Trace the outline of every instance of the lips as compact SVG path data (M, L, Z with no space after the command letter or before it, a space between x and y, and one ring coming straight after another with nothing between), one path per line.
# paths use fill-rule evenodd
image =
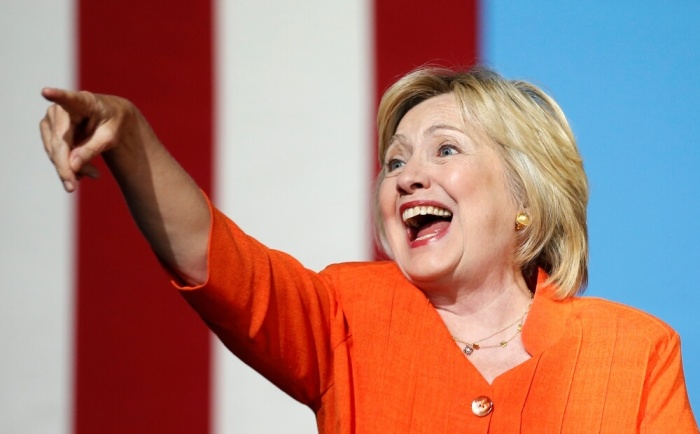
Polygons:
M416 247L427 243L438 238L448 230L452 217L452 212L439 204L432 202L411 202L401 206L400 210L403 222L406 226L411 247Z

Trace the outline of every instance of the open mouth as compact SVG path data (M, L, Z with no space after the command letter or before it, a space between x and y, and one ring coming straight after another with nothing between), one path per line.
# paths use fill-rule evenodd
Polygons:
M434 206L414 206L403 211L402 218L408 229L411 242L426 240L432 238L447 229L452 219L452 213L448 210Z

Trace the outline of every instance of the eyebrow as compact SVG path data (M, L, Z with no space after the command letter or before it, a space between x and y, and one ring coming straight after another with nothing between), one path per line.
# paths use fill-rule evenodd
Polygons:
M431 126L426 132L426 136L432 134L434 134L437 130L446 129L444 130L449 130L457 132L464 134L463 130L457 127L447 124L438 124Z
M447 124L435 124L428 128L425 132L424 137L434 134L437 130L448 130L458 132L464 134L466 133L463 130L457 127ZM387 144L387 149L398 140L400 142L404 141L401 139L405 139L405 136L401 134L393 134Z

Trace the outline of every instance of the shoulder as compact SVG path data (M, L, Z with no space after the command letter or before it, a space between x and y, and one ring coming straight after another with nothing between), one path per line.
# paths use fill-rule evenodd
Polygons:
M594 297L576 297L571 300L573 307L573 314L581 323L586 333L603 339L606 335L619 339L628 340L653 347L678 341L678 335L667 323L652 315L636 308L616 302Z
M335 264L329 266L320 273L329 283L335 293L340 307L348 317L357 318L371 317L376 320L377 316L390 315L398 305L404 310L410 310L428 303L424 294L407 280L397 265L391 261L380 261L376 262L358 262Z

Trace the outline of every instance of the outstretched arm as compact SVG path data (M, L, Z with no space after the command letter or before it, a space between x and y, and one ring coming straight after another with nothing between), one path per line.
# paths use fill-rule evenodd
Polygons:
M157 255L184 280L191 284L203 283L207 275L207 247L210 224L210 213L208 205L197 185L164 148L139 110L127 100L118 97L46 88L42 90L42 96L53 103L40 123L44 147L67 191L75 191L79 179L84 176L95 177L99 175L91 161L98 156L102 156L119 186L135 221Z

